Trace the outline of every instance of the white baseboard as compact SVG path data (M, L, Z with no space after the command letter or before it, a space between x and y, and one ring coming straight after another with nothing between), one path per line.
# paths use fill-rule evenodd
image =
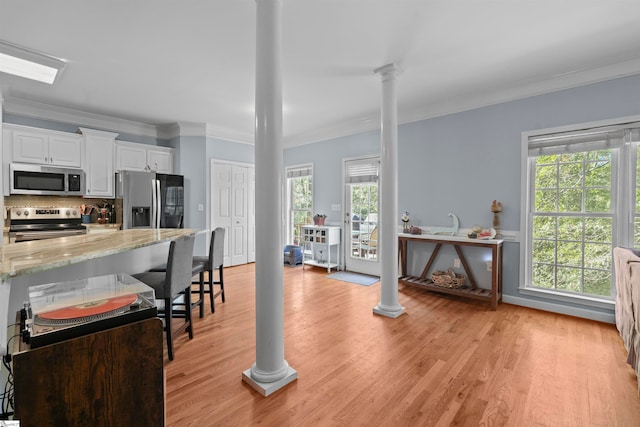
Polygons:
M615 324L615 313L606 313L580 308L567 306L548 302L504 295L502 297L503 302L526 307L578 317L608 323Z

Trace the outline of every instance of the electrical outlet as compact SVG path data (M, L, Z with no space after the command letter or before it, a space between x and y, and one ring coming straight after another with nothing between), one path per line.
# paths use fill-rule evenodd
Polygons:
M492 261L486 261L486 263L487 271L490 272L492 271Z
M455 258L454 261L454 268L459 268L461 267L461 263L459 258Z

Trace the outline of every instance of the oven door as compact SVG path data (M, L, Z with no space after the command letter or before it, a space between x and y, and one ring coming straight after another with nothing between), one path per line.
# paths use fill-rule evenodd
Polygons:
M15 243L28 241L49 239L54 238L71 236L80 235L86 234L86 229L74 229L72 230L46 231L14 231L9 233L9 243Z

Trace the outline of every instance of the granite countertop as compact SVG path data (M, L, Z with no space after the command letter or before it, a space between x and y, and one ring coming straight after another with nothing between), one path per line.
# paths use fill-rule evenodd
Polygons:
M172 240L182 235L197 234L198 230L188 229L134 229L113 232L64 237L52 239L31 241L6 245L0 248L0 279L5 280L15 276L48 270L68 265L123 252Z
M95 229L100 229L113 228L120 229L122 224L118 223L107 223L103 224L95 223L84 223L83 226L88 229L90 228Z

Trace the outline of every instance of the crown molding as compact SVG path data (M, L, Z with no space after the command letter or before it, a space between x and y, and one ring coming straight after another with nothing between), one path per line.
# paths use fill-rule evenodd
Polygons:
M206 136L208 137L226 140L233 142L249 144L253 145L255 141L255 134L239 131L238 130L209 123L207 123L206 128Z
M184 136L207 137L225 140L232 142L254 145L254 135L241 132L228 128L215 125L208 123L182 122L177 122L164 126L158 127L158 138L165 139L171 139Z
M320 129L315 129L288 136L283 138L283 144L284 148L288 148L305 145L357 134L380 130L380 112L373 114L369 114L359 118L346 120L328 127L324 127Z
M158 138L165 139L171 139L183 136L189 136L204 137L206 134L206 126L204 123L188 122L181 121L181 122L172 123L167 125L158 127Z
M575 70L571 72L554 75L544 79L528 80L521 80L513 83L512 87L497 91L492 89L488 92L479 92L474 96L466 96L462 98L456 98L428 106L420 110L415 110L406 114L399 114L399 124L410 123L495 105L576 88L640 74L640 58L636 58L591 69Z
M7 113L39 119L47 120L81 126L85 127L102 129L127 134L146 136L154 138L158 138L158 130L156 126L138 122L87 112L17 98L7 97L4 102L4 111Z
M479 92L472 96L468 96L439 101L407 113L398 112L398 124L404 124L462 112L602 82L635 75L640 73L640 57L627 60L593 69L585 69L554 75L542 80L514 82L512 87L498 91ZM6 113L116 132L162 139L170 139L182 136L202 136L253 145L255 137L253 133L249 133L228 127L207 123L181 122L158 126L92 113L6 96L0 92L0 104ZM380 111L355 118L351 118L327 127L318 128L283 137L283 147L289 148L372 131L380 130Z
M467 96L438 101L423 108L405 113L400 109L398 113L398 124L400 125L444 116L542 95L636 75L640 73L640 57L592 69L576 70L572 72L554 75L542 80L515 82L512 87L498 91L479 92L473 96ZM347 120L329 127L316 129L285 137L284 142L285 148L309 144L380 129L380 113L376 112L358 119Z
M118 136L120 134L111 132L90 129L82 127L79 127L79 130L85 135L89 135L99 137L103 137L112 138L115 140Z

